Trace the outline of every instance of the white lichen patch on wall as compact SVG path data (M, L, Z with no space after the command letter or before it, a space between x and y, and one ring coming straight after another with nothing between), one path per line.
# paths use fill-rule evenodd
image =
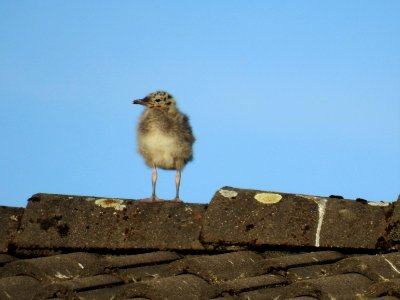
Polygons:
M368 205L373 206L383 206L381 207L389 206L390 203L380 202L368 202Z
M273 204L277 203L282 200L282 195L273 193L258 193L253 197L259 202L265 204Z
M10 215L10 220L15 221L17 222L18 220L18 216L14 215L12 215L11 217Z
M127 207L123 204L124 202L123 200L117 199L110 199L102 198L101 199L97 199L94 203L98 206L100 206L104 208L113 208L120 211Z
M297 197L301 197L309 200L313 200L313 201L320 198L321 197L313 196L298 194L296 194Z
M220 189L222 190L219 190L219 192L223 197L228 198L233 198L237 196L239 194L235 191L229 190Z

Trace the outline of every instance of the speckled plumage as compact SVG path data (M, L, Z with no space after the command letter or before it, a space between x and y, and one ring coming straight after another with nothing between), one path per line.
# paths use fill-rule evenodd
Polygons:
M153 162L158 167L164 169L182 169L186 163L192 160L192 145L194 140L187 116L178 111L168 112L158 109L147 109L141 116L138 127L138 143L139 151L143 156L147 164L152 167Z
M157 91L146 96L145 98L133 101L134 104L139 104L144 105L146 109L141 116L138 124L137 133L138 150L143 157L147 165L153 168L153 174L152 178L153 188L153 194L151 198L154 202L157 198L155 195L155 185L157 177L157 168L172 170L177 170L176 179L176 200L179 201L179 188L181 171L187 163L193 159L192 146L195 140L189 121L188 117L177 109L175 100L169 93L162 91Z

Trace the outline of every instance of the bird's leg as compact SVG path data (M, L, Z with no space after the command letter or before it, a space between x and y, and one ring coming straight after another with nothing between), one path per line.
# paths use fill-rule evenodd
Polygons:
M151 201L156 201L160 200L156 197L156 191L155 193L156 187L157 175L157 171L156 166L154 163L152 166L152 192Z
M174 200L175 201L179 202L181 201L179 197L180 180L181 178L181 170L179 169L177 169L175 178L176 188L176 196Z

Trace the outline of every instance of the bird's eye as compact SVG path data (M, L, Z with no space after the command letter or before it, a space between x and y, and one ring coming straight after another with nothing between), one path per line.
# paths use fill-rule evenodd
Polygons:
M158 99L155 99L155 102L160 102L162 100Z

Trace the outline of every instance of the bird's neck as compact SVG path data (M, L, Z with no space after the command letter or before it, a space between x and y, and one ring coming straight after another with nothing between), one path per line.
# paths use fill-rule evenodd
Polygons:
M158 113L156 114L162 113L166 115L175 115L179 112L178 111L175 107L171 108L173 107L167 109L161 108L152 108L148 109L148 112L151 113Z

